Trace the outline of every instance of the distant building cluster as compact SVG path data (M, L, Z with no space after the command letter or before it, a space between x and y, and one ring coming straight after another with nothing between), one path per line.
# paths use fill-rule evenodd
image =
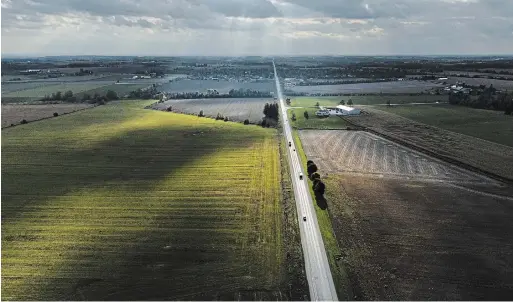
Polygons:
M320 110L318 110L315 114L320 117L329 117L330 115L343 116L354 115L358 115L362 114L360 109L342 105L339 105L335 107L329 107L319 106Z

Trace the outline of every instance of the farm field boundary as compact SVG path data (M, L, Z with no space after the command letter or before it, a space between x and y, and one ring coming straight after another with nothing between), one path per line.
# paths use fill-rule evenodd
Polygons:
M53 112L62 111L57 109L56 107L57 111L53 110L49 110L48 112L48 116L43 117L34 119L25 119L27 122L27 124L30 123L49 119L54 118L57 116L53 116ZM84 104L85 107L74 110L67 112L62 112L57 114L60 114L56 117L74 113L93 108L99 105L95 104L87 105ZM15 123L7 122L6 126L2 125L1 129L4 129L22 125L18 119ZM51 106L49 105L13 105L16 106ZM4 119L9 118L4 116L2 118L2 122L4 122ZM10 106L6 104L1 106Z
M299 132L307 155L318 164L319 170L325 173L345 173L371 175L382 177L400 178L435 181L467 183L493 183L492 179L476 173L465 170L457 166L451 166L437 158L428 156L423 153L413 150L397 143L366 131L344 131L307 130Z
M374 127L370 127L356 121L357 118L354 119L345 117L341 117L347 122L352 125L357 127L361 127L362 130L366 131L385 138L389 140L400 144L412 149L461 167L468 170L485 175L496 180L509 183L513 183L513 176L507 176L503 174L494 173L488 170L483 169L474 165L469 164L455 158L442 154L435 149L429 149L425 147L419 146L418 143L402 138L398 135L390 134L385 133L383 129L377 130L380 128ZM425 127L431 127L430 125ZM439 129L443 131L447 130ZM510 164L509 162L504 164Z

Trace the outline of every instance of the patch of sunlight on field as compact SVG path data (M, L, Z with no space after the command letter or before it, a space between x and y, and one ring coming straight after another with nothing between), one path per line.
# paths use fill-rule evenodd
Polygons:
M118 102L67 116L12 128L2 132L2 298L9 300L145 300L211 300L217 297L232 301L239 292L256 290L281 293L284 275L282 264L279 156L275 130L196 117L142 109L148 102Z

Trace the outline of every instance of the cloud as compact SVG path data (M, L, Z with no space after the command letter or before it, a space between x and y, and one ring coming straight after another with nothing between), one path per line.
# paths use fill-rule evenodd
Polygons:
M2 0L2 53L47 54L123 54L197 55L278 54L411 54L472 53L510 53L513 48L513 1L507 0L229 0Z

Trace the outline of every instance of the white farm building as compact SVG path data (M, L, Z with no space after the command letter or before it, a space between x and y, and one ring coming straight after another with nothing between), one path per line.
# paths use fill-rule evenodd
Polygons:
M316 115L319 116L340 115L358 115L362 114L360 109L342 105L339 105L335 107L325 107L321 106L319 111L316 112Z

